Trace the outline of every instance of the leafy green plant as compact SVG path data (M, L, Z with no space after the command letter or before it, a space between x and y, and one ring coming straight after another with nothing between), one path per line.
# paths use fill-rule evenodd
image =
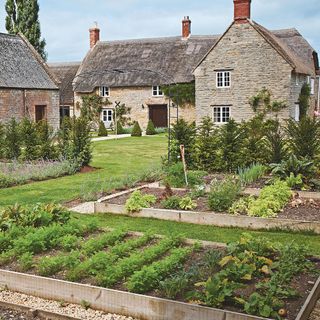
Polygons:
M77 236L73 235L67 235L61 238L61 240L60 245L63 250L71 252L72 250L77 248L79 242L79 238Z
M164 279L183 262L184 262L194 249L190 248L176 248L171 251L169 256L160 261L156 261L149 266L144 266L140 271L136 272L131 276L126 284L127 287L130 292L142 293L150 291L158 287L160 281Z
M142 131L140 126L137 120L136 122L135 120L131 134L131 136L136 137L141 137L142 135Z
M229 208L228 213L234 215L242 215L247 214L249 204L252 200L252 198L248 197L243 197L241 198L232 204L233 205Z
M29 270L33 267L34 264L33 259L33 254L29 252L25 252L18 260L19 266L21 269L21 271L25 272Z
M300 189L303 185L303 181L301 173L296 176L291 172L289 177L287 177L285 181L286 181L287 185L292 189L296 189L296 188Z
M290 176L291 172L294 176L298 176L299 174L303 177L310 177L314 176L315 173L314 162L309 160L305 158L298 159L295 155L291 155L287 160L283 160L280 164L272 164L270 165L272 169L272 174L273 174L280 177L280 178L285 179Z
M155 135L157 133L155 129L154 125L151 119L150 119L147 126L146 131L146 135Z
M196 201L192 200L192 198L188 196L187 196L180 199L179 204L180 209L185 210L192 210L196 208L197 206L197 205Z
M140 190L137 190L132 193L130 197L126 202L125 206L126 210L130 213L137 212L144 208L148 208L153 204L155 203L157 199L154 195L151 195L147 194L143 195Z
M238 169L238 173L240 182L242 186L246 186L256 181L265 175L266 171L267 171L267 167L263 165L259 164L252 164L252 165L246 168L242 168Z
M165 209L169 209L178 210L180 209L180 202L181 198L178 196L172 196L162 201L161 204Z
M174 275L159 282L159 289L162 294L167 298L170 299L174 299L186 289L189 285L189 276L183 271L180 272Z
M278 180L273 184L269 186L264 187L261 192L257 199L249 202L248 209L248 216L266 217L264 218L276 217L278 212L280 212L289 201L292 197L292 193L289 187L286 182Z
M218 182L213 182L212 187L211 185L211 190L208 196L208 203L211 210L220 212L227 211L232 205L237 198L240 192L240 186L238 182L230 179L224 181Z

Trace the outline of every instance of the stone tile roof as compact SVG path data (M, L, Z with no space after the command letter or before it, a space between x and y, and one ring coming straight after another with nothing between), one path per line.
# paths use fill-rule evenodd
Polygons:
M180 37L174 37L104 42L99 42L90 50L79 69L77 76L74 83L74 89L78 92L92 92L94 88L103 85L112 87L149 86L173 82L180 83L186 83L195 80L192 73L193 69L214 43L218 40L219 36L190 36L187 40ZM116 69L122 72L112 71ZM158 71L161 75L157 74Z
M60 82L59 86L60 90L60 105L74 105L74 96L72 84L76 74L78 70L81 63L79 62L69 62L67 63L49 63L48 65L50 69L55 76Z
M57 85L58 83L40 56L25 38L21 35L16 36L0 33L0 88L42 89L58 89Z

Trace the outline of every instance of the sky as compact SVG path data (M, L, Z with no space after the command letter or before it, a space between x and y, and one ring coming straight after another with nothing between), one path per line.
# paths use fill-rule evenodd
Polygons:
M181 22L183 17L188 15L192 21L192 34L205 35L222 34L233 20L233 0L39 0L41 31L47 43L48 61L53 62L82 61L89 48L89 34L88 30L96 21L101 31L101 40L114 40L181 35ZM320 0L252 0L252 19L270 30L295 27L309 42L320 55ZM5 32L5 0L0 0L0 32Z

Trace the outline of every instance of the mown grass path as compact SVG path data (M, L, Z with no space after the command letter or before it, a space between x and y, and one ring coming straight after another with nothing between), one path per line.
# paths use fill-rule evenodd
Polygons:
M62 202L74 199L78 197L86 190L87 186L94 183L98 184L101 180L113 177L114 178L137 174L145 169L154 165L160 164L162 156L166 154L167 146L167 138L163 135L137 138L132 137L116 140L93 142L93 160L91 165L101 169L93 172L78 174L50 180L4 189L0 189L0 206L11 205L16 203L25 204L29 204L49 202Z

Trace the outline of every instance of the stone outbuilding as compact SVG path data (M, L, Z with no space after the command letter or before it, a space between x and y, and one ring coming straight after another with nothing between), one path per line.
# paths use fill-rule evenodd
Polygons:
M21 35L11 35L0 33L0 121L5 122L14 117L18 120L27 117L35 121L45 120L56 129L59 127L59 94L58 81L51 73L48 67L26 38Z
M283 101L287 107L281 111L279 115L280 119L286 119L290 118L299 119L299 105L298 100L303 84L308 83L311 88L311 107L310 114L319 111L319 65L317 53L296 29L288 29L271 31L251 20L251 0L234 0L234 20L230 26L204 57L194 71L196 87L196 115L198 124L205 115L211 117L216 124L226 123L231 117L239 122L254 117L254 112L249 102L251 98L264 88L270 91L273 100Z
M74 82L75 102L81 105L82 97L89 94L96 93L109 100L112 103L103 110L101 117L107 127L112 126L114 109L117 104L124 104L131 109L130 119L138 122L145 129L150 118L156 127L166 127L168 123L168 99L161 90L161 85L194 83L194 77L192 73L197 64L217 40L218 36L191 36L191 22L188 16L182 20L182 35L174 37L116 41L100 41L100 31L97 27L90 29L90 50L80 66ZM195 121L195 109L193 104L179 108L179 116L191 121ZM176 108L171 108L172 115L176 116Z

